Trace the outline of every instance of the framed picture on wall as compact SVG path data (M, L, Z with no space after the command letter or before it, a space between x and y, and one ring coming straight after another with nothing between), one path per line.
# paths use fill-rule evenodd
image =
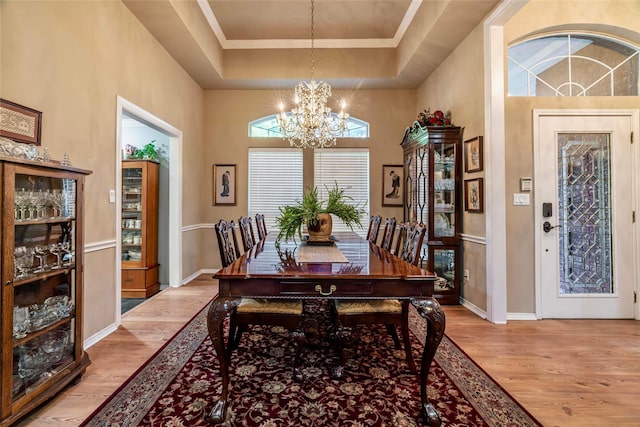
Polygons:
M213 205L236 205L236 165L230 164L215 164L213 167Z
M403 206L403 195L404 191L403 187L404 183L404 176L403 165L383 165L382 180L382 206Z
M464 169L465 173L479 172L483 170L483 137L478 135L477 137L464 141Z
M8 138L17 142L40 145L41 141L41 127L42 113L27 107L2 99L0 99L0 136Z
M465 180L464 183L465 211L472 213L483 213L483 178L477 178L475 179Z

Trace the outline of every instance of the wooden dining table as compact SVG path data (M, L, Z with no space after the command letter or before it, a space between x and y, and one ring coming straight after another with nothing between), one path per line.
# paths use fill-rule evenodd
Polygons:
M441 421L436 409L429 401L427 391L428 376L431 364L445 330L445 315L439 304L433 297L435 275L403 260L352 232L336 233L332 236L335 242L324 246L314 245L304 241L276 241L277 233L271 232L261 241L230 265L216 272L213 277L219 280L219 293L210 305L207 318L209 334L219 361L222 389L219 397L206 417L209 422L219 424L224 422L229 401L229 356L224 334L224 320L244 298L283 299L391 299L410 300L422 318L426 320L427 331L420 366L421 421L428 426L439 426Z

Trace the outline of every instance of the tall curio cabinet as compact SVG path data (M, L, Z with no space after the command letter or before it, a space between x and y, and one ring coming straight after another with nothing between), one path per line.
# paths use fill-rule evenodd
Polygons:
M433 126L423 127L417 121L412 126L406 129L402 144L404 156L404 221L416 221L428 226L421 257L421 266L437 274L440 279L436 281L434 295L441 304L459 304L461 277L460 273L461 259L460 243L462 198L461 189L461 159L463 128L451 126Z
M2 184L2 225L0 229L2 250L1 320L0 393L0 425L5 426L12 424L58 392L67 384L80 378L90 363L89 356L83 351L83 238L84 218L83 197L85 176L92 172L56 163L0 157Z
M151 160L125 160L122 164L122 230L121 234L122 298L146 298L158 292L160 288L158 256L158 242L159 162Z

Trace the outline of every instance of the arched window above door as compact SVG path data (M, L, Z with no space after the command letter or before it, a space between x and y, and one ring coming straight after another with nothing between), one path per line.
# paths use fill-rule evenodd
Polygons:
M508 96L638 96L640 89L640 69L639 65L640 49L631 45L609 37L580 33L563 33L534 38L510 46L508 50Z
M277 122L277 114L263 117L250 122L249 125L249 137L278 138L282 138L283 136ZM346 138L369 138L369 124L362 120L353 117L349 117L346 122L346 128L343 137ZM337 119L337 114L332 112L331 115Z

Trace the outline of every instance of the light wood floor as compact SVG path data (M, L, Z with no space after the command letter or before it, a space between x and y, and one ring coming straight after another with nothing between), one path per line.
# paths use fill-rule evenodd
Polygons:
M445 306L447 320L446 333L545 426L605 427L640 426L640 321L574 320L511 321L506 325L494 325L479 318L460 306ZM167 289L124 315L121 328L87 350L93 362L78 385L68 387L45 406L20 422L18 426L76 426L83 420L215 295L218 284L205 275L184 287Z

